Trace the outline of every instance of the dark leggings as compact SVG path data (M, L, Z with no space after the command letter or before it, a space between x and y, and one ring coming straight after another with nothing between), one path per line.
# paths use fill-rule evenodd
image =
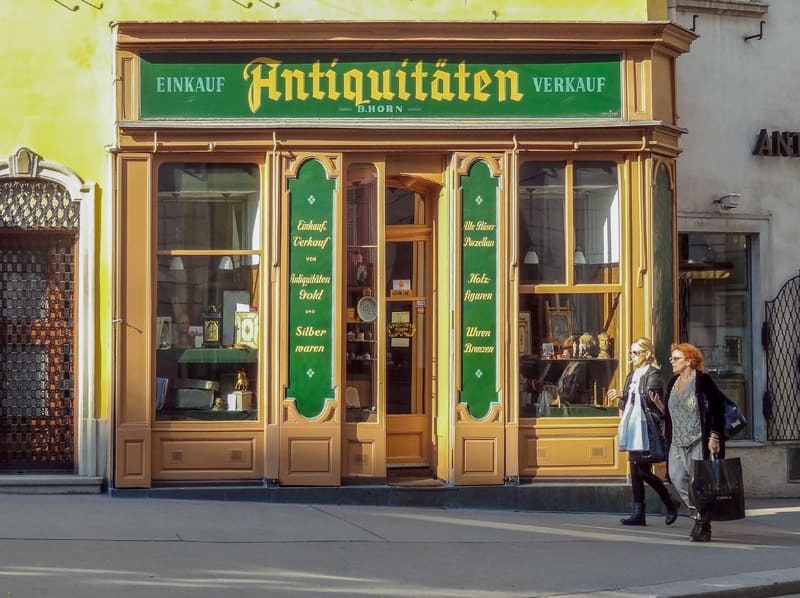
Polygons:
M631 478L631 483L634 502L639 503L644 503L644 482L651 486L665 504L669 504L670 498L669 492L661 479L657 476L653 474L651 464L645 463L638 463L630 462Z

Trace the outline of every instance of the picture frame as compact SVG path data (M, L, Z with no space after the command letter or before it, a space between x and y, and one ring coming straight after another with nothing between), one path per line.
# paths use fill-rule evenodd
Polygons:
M571 313L568 307L549 307L549 304L546 308L546 321L549 340L559 345L572 336L572 328Z
M739 366L742 365L742 336L724 336L724 352L726 363Z
M520 356L527 356L531 354L531 313L526 311L519 313L518 326L518 348Z
M250 291L245 290L223 290L222 325L222 342L223 346L229 346L234 344L236 327L234 317L236 310L236 305L241 304L250 305L251 299Z
M235 312L235 344L255 349L258 349L259 333L259 316L258 312L253 311L249 312Z

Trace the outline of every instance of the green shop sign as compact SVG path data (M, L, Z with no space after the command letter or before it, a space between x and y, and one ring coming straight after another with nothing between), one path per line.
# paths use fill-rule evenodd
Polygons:
M299 414L312 419L321 414L326 400L333 399L333 299L333 213L335 181L328 179L324 168L318 160L310 160L300 167L297 178L289 182L290 202L289 260L289 329L288 386L285 397L295 399Z
M300 55L144 53L140 62L140 113L142 119L433 119L437 118L496 119L557 119L570 118L619 119L622 115L620 54L540 54L388 55L326 54Z
M497 284L498 245L497 240L498 178L492 176L488 164L479 160L472 167L468 176L461 177L461 225L462 229L461 248L461 302L461 390L460 401L467 404L471 415L477 419L488 415L491 403L497 400L498 361L497 332L499 326Z

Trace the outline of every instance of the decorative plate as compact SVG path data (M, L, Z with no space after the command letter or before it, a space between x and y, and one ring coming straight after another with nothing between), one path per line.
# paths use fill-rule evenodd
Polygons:
M364 296L358 301L356 310L360 319L366 322L372 322L377 318L378 308L375 298L371 296Z

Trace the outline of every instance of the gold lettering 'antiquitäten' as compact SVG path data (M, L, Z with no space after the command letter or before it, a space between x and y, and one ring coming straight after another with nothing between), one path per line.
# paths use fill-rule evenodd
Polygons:
M493 83L497 83L496 98L498 102L521 102L525 95L519 91L519 73L513 69L497 69L493 74L483 69L472 72L462 60L452 72L446 69L447 59L437 59L433 65L427 65L421 60L412 63L407 59L400 62L399 67L380 70L351 67L344 71L337 69L338 59L334 59L324 68L318 60L312 64L309 71L285 66L281 61L270 57L258 57L246 64L242 74L244 81L250 81L248 92L248 105L253 114L261 108L262 101L277 102L305 101L309 99L337 101L341 97L356 106L383 101L402 101L465 102L470 101L487 102L494 97L490 90Z

